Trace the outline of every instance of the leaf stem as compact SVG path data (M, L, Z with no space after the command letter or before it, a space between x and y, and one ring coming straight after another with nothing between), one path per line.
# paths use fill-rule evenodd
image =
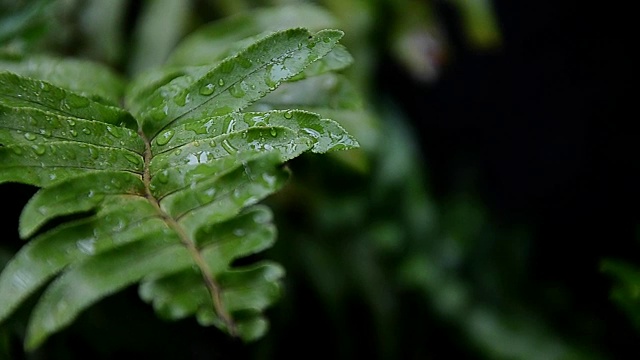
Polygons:
M150 141L140 129L139 133L145 144L143 181L145 187L146 197L154 206L165 223L176 232L180 239L182 244L186 247L201 273L206 287L211 297L215 312L225 325L230 334L235 337L237 333L236 325L231 316L224 306L222 299L222 289L213 276L211 270L194 242L179 223L162 209L157 198L152 193L150 189L150 184L151 178L149 166L152 156Z

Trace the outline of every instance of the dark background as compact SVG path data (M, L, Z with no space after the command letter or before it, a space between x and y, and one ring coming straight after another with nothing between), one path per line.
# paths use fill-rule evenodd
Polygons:
M496 220L506 225L527 224L533 235L530 266L532 291L560 286L571 290L573 314L554 314L556 325L580 333L580 325L572 322L577 312L603 320L607 329L600 329L614 358L629 351L636 353L637 336L626 318L608 299L612 280L600 272L599 265L603 258L613 257L638 263L638 169L636 136L632 129L637 116L632 104L633 32L629 9L602 3L572 2L528 2L494 1L503 39L501 49L490 53L475 52L467 47L458 26L460 22L456 10L443 4L440 8L453 44L453 59L443 67L439 80L432 84L419 84L409 93L400 90L408 80L399 68L383 68L381 83L393 83L388 92L402 95L420 139L435 195L444 198L455 191L461 174L473 174L472 182Z

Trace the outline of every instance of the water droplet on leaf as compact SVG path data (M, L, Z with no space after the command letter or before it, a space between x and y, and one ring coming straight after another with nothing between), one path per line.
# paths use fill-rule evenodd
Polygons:
M174 103L179 106L184 106L188 101L189 94L187 91L183 91L175 96L174 99Z
M156 141L157 145L162 146L166 145L171 139L174 135L174 131L172 130L168 130L161 134L156 138Z
M246 232L245 231L245 230L241 228L237 228L232 231L235 236L240 237L244 236Z
M111 126L107 126L106 129L108 133L117 138L120 138L121 136L121 135L118 130L117 130Z
M229 93L234 97L238 98L242 98L246 93L243 89L241 84L235 84L229 88Z
M237 151L237 149L231 145L228 139L224 139L221 144L224 149L231 155L236 153Z
M277 178L275 175L272 175L267 173L263 173L261 177L263 181L267 186L267 187L271 188L275 185Z
M210 95L214 92L215 86L215 85L210 83L201 87L199 91L200 94L205 96Z
M216 188L210 188L205 190L199 191L196 193L199 201L201 204L205 204L209 203L214 200L216 192Z
M125 153L124 156L129 162L135 165L139 165L140 163L140 159L137 155L129 153Z
M156 175L157 178L159 182L164 184L168 183L169 178L168 174L168 170L164 170Z
M40 145L33 145L32 148L37 155L43 155L46 153L46 149L44 146Z
M38 137L35 134L28 132L27 131L24 135L25 139L30 140L28 141L32 141L36 139Z
M83 253L89 255L93 255L95 252L95 239L93 238L89 238L91 239L86 239L78 241L76 243L77 248Z

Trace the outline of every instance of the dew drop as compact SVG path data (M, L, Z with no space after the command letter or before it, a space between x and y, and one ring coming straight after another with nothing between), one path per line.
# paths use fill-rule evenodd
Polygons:
M167 113L168 112L164 110L169 110L167 109L156 108L152 109L149 115L155 121L159 121L163 120L166 117Z
M266 85L268 86L270 90L275 88L277 85L277 81L273 79L272 73L273 71L273 65L271 64L267 66L266 71L266 75L264 80Z
M321 135L319 132L313 129L309 128L302 128L301 130L311 136L315 139L320 139Z
M23 152L22 148L18 147L13 147L12 149L15 154L18 155L22 155Z
M241 198L243 195L241 189L237 188L233 190L232 197L237 200L241 199Z
M129 162L135 165L139 165L140 164L140 160L139 156L134 155L136 154L125 153L124 156Z
M243 237L245 234L246 233L244 229L240 228L237 228L232 231L235 236L238 237Z
M224 149L231 155L236 153L237 151L237 149L231 145L227 138L224 140L223 140L221 144Z
M226 127L226 133L230 133L234 131L236 126L236 120L231 117L228 117L225 119L229 120L229 121Z
M156 140L157 145L162 146L166 145L171 139L174 135L174 131L173 130L169 130L167 131L166 131L157 137Z
M14 271L12 278L12 284L13 286L22 290L28 288L29 286L33 281L32 275L28 273L23 270L19 270L15 272Z
M189 94L187 91L183 91L183 92L179 94L174 97L174 103L179 106L185 106L188 101Z
M241 133L241 137L244 139L246 139L248 135L248 131L244 131Z
M291 119L293 116L293 115L292 111L287 111L284 113L284 117L287 119Z
M210 83L201 87L199 91L200 94L205 96L210 95L214 92L215 86L215 85Z
M57 129L61 128L61 124L58 118L52 117L48 117L47 119L49 123L49 127L55 128Z
M111 126L107 126L106 129L108 133L117 138L120 138L121 136L121 135L116 129Z
M218 85L220 86L224 86L225 82L221 77L218 81Z
M68 122L69 126L75 126L76 123L75 122L73 119L67 119L67 124Z
M34 150L35 154L39 155L43 155L46 153L46 149L44 146L40 145L33 145L32 148Z
M259 211L254 214L253 219L257 224L265 224L270 221L271 218L269 213L264 211Z
M275 128L271 128L270 130L270 134L272 137L276 137L277 135L277 130Z
M240 189L240 188L236 188L233 192L232 197L235 203L240 206L246 206L250 204L255 203L258 199L255 197L250 195Z
M239 84L235 84L229 88L229 92L233 97L238 98L242 98L247 93L241 88L243 87Z
M78 241L76 243L77 248L83 253L89 255L93 255L95 252L95 239L93 238L89 238L91 239L86 239Z
M28 141L32 141L36 139L38 137L35 134L28 132L27 131L24 135L25 139L30 140Z
M91 130L87 128L83 128L82 131L84 134L89 135L91 134Z
M213 139L211 139L209 143L209 145L213 148L214 146L215 148L217 144L215 140Z
M261 177L263 181L267 187L271 188L275 185L277 178L275 175L272 175L267 173L263 173Z
M78 133L75 129L70 129L69 133L70 131L70 133L73 137L77 137Z
M89 153L91 158L93 159L97 159L99 156L98 152L93 148L89 148Z
M209 203L214 200L216 192L216 189L212 187L212 188L207 189L202 191L198 191L197 194L198 199L201 204L204 204Z
M159 182L165 184L169 182L168 170L164 170L156 175L157 178Z
M197 134L205 134L208 132L208 128L205 123L205 126L202 126L202 124L197 124L199 123L194 124L190 123L188 123L184 125L186 129L194 132Z

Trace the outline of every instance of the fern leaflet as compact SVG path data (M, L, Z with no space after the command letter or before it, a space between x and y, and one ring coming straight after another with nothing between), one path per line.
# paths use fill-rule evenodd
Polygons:
M213 325L248 342L262 336L268 328L262 311L277 300L284 270L270 260L243 267L232 266L233 260L262 251L273 244L276 234L270 210L258 202L285 186L289 171L281 164L308 151L319 153L358 147L356 140L334 121L304 110L247 111L248 107L285 82L337 69L337 66L317 66L334 48L345 56L346 51L337 44L343 33L337 30L322 30L312 35L307 29L297 28L269 33L213 65L168 67L144 74L126 87L125 108L118 107L107 85L92 94L90 84L70 90L62 76L38 76L17 64L0 74L0 183L17 182L41 187L24 208L19 223L20 236L30 240L11 260L0 275L0 322L8 318L35 291L46 286L29 319L25 344L29 350L38 347L50 335L70 324L78 314L99 300L130 285L138 284L141 298L152 304L161 318L176 319L195 316L202 325ZM35 59L42 69L55 72L59 67L49 66L46 58Z

